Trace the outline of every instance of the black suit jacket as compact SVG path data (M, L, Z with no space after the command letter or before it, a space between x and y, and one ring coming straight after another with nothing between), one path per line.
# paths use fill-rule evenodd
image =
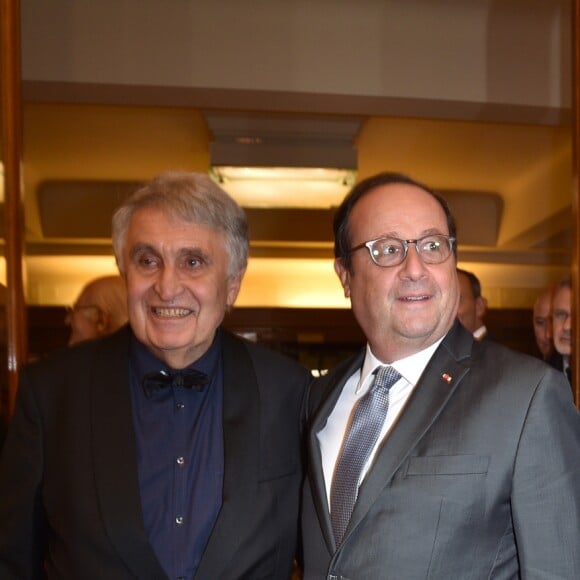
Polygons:
M563 375L540 361L512 351L491 340L475 342L469 332L456 323L434 353L397 422L383 444L359 490L357 501L342 544L336 547L331 526L317 433L323 428L348 377L362 366L364 351L313 384L309 404L311 426L308 440L309 472L303 496L303 531L306 580L340 579L359 580L419 580L544 578L580 579L580 416L572 403L570 390Z
M0 579L52 578L110 580L134 578L155 580L167 578L148 543L142 520L128 375L129 330L124 329L110 337L69 348L23 370L16 410L0 461ZM311 375L293 361L224 332L223 339L224 391L223 417L225 465L222 507L197 572L196 579L287 579L295 551L301 474L300 443L300 418L304 389Z

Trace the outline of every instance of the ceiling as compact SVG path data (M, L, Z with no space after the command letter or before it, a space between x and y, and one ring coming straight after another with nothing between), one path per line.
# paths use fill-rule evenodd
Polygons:
M117 3L55 0L49 9L31 0L22 0L24 194L27 254L31 257L28 275L32 299L66 303L80 282L59 270L59 277L69 276L66 292L55 291L57 280L48 276L57 266L40 266L42 257L110 257L110 215L121 200L141 182L168 168L206 171L214 164L275 166L300 165L355 168L359 179L383 170L402 171L444 193L459 223L459 260L479 274L492 306L529 305L538 289L565 274L572 260L572 182L570 1L566 0L501 0L376 2L336 3L334 31L326 27L329 3L271 1L259 14L234 3L197 2L195 16L183 3L169 11L153 0L128 5L119 13ZM330 260L332 253L331 217L346 188L339 189L335 197L318 195L302 186L271 191L270 198L240 200L249 214L253 258L267 260ZM155 37L142 34L154 24ZM116 27L111 31L110 15L115 14ZM196 35L182 23L192 21ZM91 265L81 275L92 276Z
M244 121L243 137L233 137L225 156L211 124L217 116L191 110L208 132L197 146L207 152L206 166L241 164L240 159L251 159L247 166L303 166L301 155L316 167L345 167L363 177L381 170L403 171L429 184L445 196L458 222L461 255L464 260L505 263L569 265L571 258L572 236L571 207L571 138L567 127L378 118L318 117L304 115L236 114L236 119ZM70 177L39 179L27 204L28 250L30 254L62 253L67 254L100 254L110 252L110 221L113 210L145 179L120 179L104 175L94 178L82 177L71 160ZM300 183L289 182L286 176L281 183L269 182L265 193L247 191L241 199L234 188L229 190L247 210L251 228L253 256L331 257L332 253L332 215L351 184L341 184L324 196ZM71 110L51 107L40 108L36 115L60 120L60 136L73 148L86 148L85 174L92 164L98 165L101 154L95 150L92 162L77 120L97 114L111 140L118 140L104 121L112 125L119 119L106 107L80 107ZM318 131L332 122L339 141L327 133L322 143ZM106 147L121 157L128 147L111 145L104 134L101 138ZM300 143L296 143L286 123L300 124ZM163 110L155 112L157 124L168 123ZM52 157L55 145L50 139L43 154ZM30 127L31 139L47 142ZM153 111L136 109L146 119ZM265 138L261 124L267 127L270 141ZM61 145L61 154L66 158L68 148ZM232 184L226 180L222 185L227 191Z

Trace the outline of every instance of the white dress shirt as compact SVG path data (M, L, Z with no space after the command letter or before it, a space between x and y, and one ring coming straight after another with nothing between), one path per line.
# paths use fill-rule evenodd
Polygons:
M385 364L375 357L367 343L366 353L362 368L356 371L346 382L333 410L329 416L326 424L317 434L320 447L328 504L330 506L330 490L335 467L343 442L353 409L359 398L367 392L371 385L374 378L373 374L376 368ZM423 350L408 357L393 362L390 366L394 367L402 377L391 388L389 392L389 406L387 415L378 439L363 469L361 476L361 482L371 466L377 451L395 423L399 416L431 357L442 339Z
M487 334L487 329L485 325L482 325L472 333L475 340L482 340Z

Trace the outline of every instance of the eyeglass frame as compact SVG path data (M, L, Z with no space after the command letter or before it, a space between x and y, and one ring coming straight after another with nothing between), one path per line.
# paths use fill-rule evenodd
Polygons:
M436 265L444 263L450 256L454 254L454 247L456 243L456 237L443 234L431 234L417 239L410 239L406 240L390 236L382 236L378 238L361 243L351 248L347 253L351 254L363 248L367 248L372 261L376 265L382 268L386 268L398 266L406 260L410 244L414 244L417 254L423 263L430 265ZM372 250L372 245L382 240L391 240L400 243L404 249L401 260L393 264L384 265L377 262ZM422 253L419 249L419 243L434 237L445 239L449 246L450 254L440 262L425 262L422 257Z
M563 309L557 309L553 311L552 316L552 320L558 321L559 323L564 324L570 319L572 315L571 312Z

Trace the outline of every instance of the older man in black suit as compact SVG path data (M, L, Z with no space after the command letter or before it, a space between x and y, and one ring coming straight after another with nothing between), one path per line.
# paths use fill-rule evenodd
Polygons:
M220 327L225 311L235 302L246 266L248 248L247 221L241 208L205 175L176 173L160 176L135 193L113 216L113 242L119 268L127 283L130 325L109 337L81 343L23 370L17 405L0 464L0 578L18 580L33 578L106 579L288 579L295 550L301 470L300 452L300 409L309 373L292 361L235 337Z
M540 360L513 352L492 341L477 341L456 319L459 296L455 252L455 224L445 201L426 187L402 175L386 173L360 182L339 207L335 221L335 268L368 341L366 348L317 381L310 394L309 475L303 498L303 532L306 580L368 580L560 578L580 578L580 419L564 376Z

